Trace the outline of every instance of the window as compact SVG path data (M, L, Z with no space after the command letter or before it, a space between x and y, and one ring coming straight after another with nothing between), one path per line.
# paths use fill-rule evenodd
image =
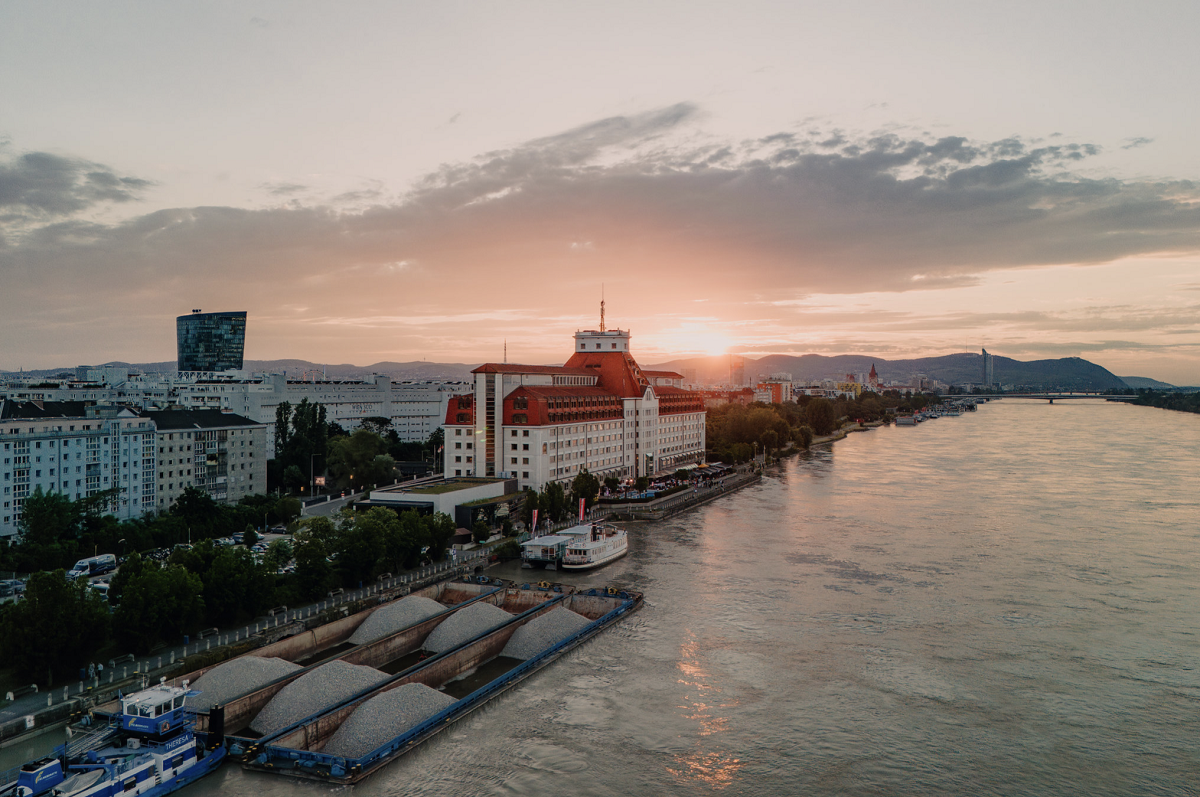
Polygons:
M471 456L467 456L466 458L466 462L469 463L473 462L472 461L472 457Z
M511 459L510 457L510 464L517 464L517 459L516 457L512 457Z
M517 445L518 444L515 443L511 444L511 450L515 451L516 449L517 451Z
M525 437L529 437L529 430L522 430L524 438Z
M527 457L523 457L522 460L522 464L528 465L529 463L529 458Z
M456 449L460 449L462 448L462 444L461 441L455 443L455 447Z
M515 437L517 436L517 430L512 430L510 436Z
M456 429L455 432L455 436L461 436L462 432L462 430L460 429Z
M461 470L457 470L456 468L455 472L455 476L461 476L462 474Z
M523 444L522 448L524 451L528 451L529 449L529 445L530 444L527 443Z

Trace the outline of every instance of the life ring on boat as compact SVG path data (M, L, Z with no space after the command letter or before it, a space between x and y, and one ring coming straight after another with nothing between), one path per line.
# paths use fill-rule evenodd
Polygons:
M615 596L618 592L616 588L610 586L607 590L607 594L611 596Z
M539 582L538 586L543 589L547 589L551 586L550 582L546 581L542 580L544 581Z
M169 721L162 721L159 725L159 734L165 734L169 729L170 725Z

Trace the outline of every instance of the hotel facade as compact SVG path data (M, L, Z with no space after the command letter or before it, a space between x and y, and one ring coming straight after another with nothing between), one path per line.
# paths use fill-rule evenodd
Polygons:
M706 411L700 394L682 387L684 376L675 372L643 371L630 353L629 331L600 329L575 332L574 355L562 366L539 366L489 362L473 370L473 392L450 398L446 412L444 475L518 479L519 487L540 490L549 482L570 482L583 468L603 479L609 476L626 479L671 472L684 465L704 461Z

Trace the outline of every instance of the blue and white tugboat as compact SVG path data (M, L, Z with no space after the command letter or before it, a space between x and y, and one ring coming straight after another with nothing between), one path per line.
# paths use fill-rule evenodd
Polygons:
M159 684L121 698L121 715L111 717L111 725L94 733L86 734L57 749L55 756L30 762L20 767L15 784L0 787L0 797L109 797L117 795L158 797L173 792L215 770L225 757L226 750L218 738L215 748L206 750L194 734L194 713L185 706L185 698L200 694L188 690L186 680L182 687L167 685L164 678Z

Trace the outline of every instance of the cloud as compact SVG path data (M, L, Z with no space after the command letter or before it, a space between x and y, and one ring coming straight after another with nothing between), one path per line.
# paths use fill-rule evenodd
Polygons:
M1153 142L1154 138L1139 137L1135 137L1124 140L1126 141L1121 146L1122 149L1132 149L1147 145Z
M259 187L271 194L277 196L288 196L307 191L309 187L303 184L284 182L278 182L276 183L262 183Z
M9 225L19 219L64 216L80 212L102 203L125 203L137 200L152 183L138 178L120 176L106 167L85 160L42 152L27 152L0 163L0 209Z
M724 301L961 287L991 270L1059 264L1100 264L1135 255L1194 252L1200 248L1200 187L1190 181L1134 181L1086 176L1073 171L1100 149L1054 136L1052 145L1014 136L999 140L826 130L781 131L744 141L712 140L699 129L704 115L696 105L683 103L642 114L611 117L433 170L393 201L394 187L373 186L314 206L298 200L279 208L202 207L163 209L106 225L71 217L98 201L129 202L148 184L79 160L38 154L12 158L0 167L0 212L41 213L45 223L0 243L0 271L15 278L0 298L0 336L35 333L44 296L53 295L61 308L87 308L122 319L124 303L154 304L170 317L180 308L237 304L254 312L319 305L323 318L472 315L494 306L518 307L535 339L549 312L588 306L600 282L627 288L618 299L633 313L668 312L682 303L717 296ZM280 197L302 193L304 185L282 182L262 186ZM298 345L318 335L297 317L292 328Z

